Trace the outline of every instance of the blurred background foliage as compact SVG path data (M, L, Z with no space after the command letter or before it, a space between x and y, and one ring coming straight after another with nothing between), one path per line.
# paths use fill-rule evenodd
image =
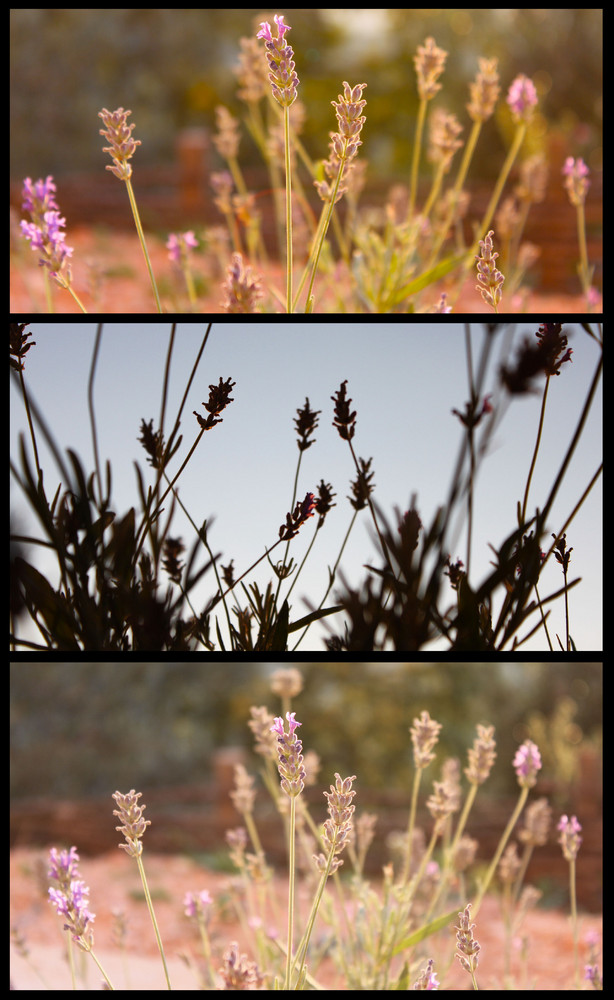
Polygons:
M250 705L265 705L274 716L282 713L279 697L271 692L270 676L283 665L262 663L192 665L169 663L17 663L11 664L11 795L75 798L137 788L146 796L147 788L210 782L212 775L212 755L216 748L243 746L251 754L253 739L247 724ZM519 742L531 737L541 746L545 777L561 792L576 776L578 753L588 740L599 753L601 740L601 663L455 663L381 664L321 663L300 665L305 690L293 701L305 750L314 749L323 759L318 785L326 789L336 773L358 775L357 786L410 790L413 765L409 727L425 708L442 726L436 762L426 774L431 783L446 755L459 757L464 768L477 723L494 724L498 759L484 794L514 794L517 787L511 762ZM253 756L254 772L260 761Z
M287 9L283 10L300 80L299 96L308 112L302 138L312 159L323 159L328 154L327 141L336 121L330 103L342 89L342 81L366 82L367 120L363 135L370 179L382 174L388 181L407 181L417 104L413 56L429 34L449 53L442 88L435 103L458 115L467 139L470 123L465 110L469 83L476 75L479 56L498 57L503 97L514 77L521 71L534 79L540 96L540 112L533 138L538 145L546 123L563 137L568 155L583 156L592 169L601 168L602 76L602 11L598 9ZM225 103L236 116L243 118L246 110L235 94L240 37L253 37L259 23L276 13L251 9L11 9L11 178L61 176L80 171L105 171L97 112L102 108L131 108L136 137L141 140L134 168L172 163L178 131L193 126L215 129L215 106ZM489 180L497 175L512 125L503 99L494 119L486 124L471 173ZM246 134L239 149L243 168L260 162L255 144ZM214 170L223 166L213 151Z

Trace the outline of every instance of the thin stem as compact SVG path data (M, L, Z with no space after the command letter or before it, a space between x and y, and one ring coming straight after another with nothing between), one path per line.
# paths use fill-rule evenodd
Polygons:
M286 184L286 266L287 270L286 281L286 291L287 313L293 313L292 290L292 271L293 267L292 250L292 212L291 189L290 131L289 118L289 107L284 105L284 140Z
M162 311L157 288L146 245L143 231L133 190L130 179L126 177L125 181L128 194L137 231L145 259L156 303L158 313L162 313Z
M163 965L168 990L172 989L162 943L149 890L141 857L137 854L136 858L137 864L141 878L148 908L154 929L155 934Z
M288 903L288 928L286 962L286 969L284 989L289 990L291 983L292 964L293 936L294 908L295 874L295 833L296 811L296 796L292 795L290 801L289 855L289 880Z
M526 485L519 526L520 528L525 522L526 512L531 481L537 458L544 421L545 410L548 391L551 376L547 374L544 389L536 442L531 463Z
M413 217L416 195L418 171L422 137L428 101L423 98L420 102L414 140L411 175L410 190L410 197L408 211L408 222Z
M523 809L530 790L527 786L523 786L516 806L497 847L496 851L486 875L482 883L475 902L475 907L472 913L472 920L476 918L483 899L488 889L493 877L497 866L510 836Z

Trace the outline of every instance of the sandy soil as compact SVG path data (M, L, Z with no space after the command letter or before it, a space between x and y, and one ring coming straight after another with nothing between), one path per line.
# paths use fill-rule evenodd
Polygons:
M74 249L73 282L77 294L89 312L124 313L155 312L155 304L140 245L136 236L127 233L97 234L90 227L78 226L70 230L70 242ZM18 260L11 255L11 313L37 313L46 312L43 270L37 266L35 257L31 253ZM177 307L164 289L176 288L185 299L184 287L173 271L164 242L148 235L147 246L165 312L174 312ZM523 306L525 313L558 314L566 317L587 311L581 295L530 294ZM208 291L199 301L199 313L220 313L227 261L219 261L215 273L208 274ZM470 313L494 316L492 311L475 291L475 279L471 274L454 306L454 314ZM343 301L342 284L317 299L315 312L342 312L349 308ZM54 307L57 313L81 313L69 293L54 287ZM285 278L278 266L271 265L266 279L277 288L282 304L285 296ZM269 295L263 306L268 313L285 311L278 300ZM504 298L500 307L503 315L512 306ZM433 294L420 307L425 308L432 299L434 304L437 297ZM195 271L202 266L197 260ZM186 310L185 300L180 308ZM92 294L95 283L97 292Z
M139 875L135 863L119 851L93 858L81 858L80 871L90 887L91 908L95 913L95 950L117 989L162 990L166 987L147 909L142 897ZM24 959L11 944L11 981L14 988L38 990L70 988L70 974L63 957L61 920L44 897L35 874L46 864L46 852L22 848L11 851L11 927L17 926L29 949L29 960ZM230 876L206 870L185 856L145 855L145 865L174 989L199 990L197 957L199 942L191 922L184 916L182 903L185 892L208 889L215 901L220 901L227 892ZM523 927L529 952L528 981L523 977L520 953L522 941L516 942L512 972L516 979L515 989L570 990L573 985L572 937L568 917L562 912L537 910L529 914ZM478 980L481 989L501 989L503 966L503 928L496 900L486 899L480 911L475 934L481 945ZM224 907L216 906L210 928L212 947L218 967L228 943L235 940L250 957L254 954L249 935ZM113 944L113 909L121 909L128 917L127 962ZM601 933L601 917L583 914L580 921L581 961L587 960L587 949L583 939L588 931ZM317 971L317 979L331 989L344 989L343 982L328 959ZM468 978L455 962L445 986L449 989L470 989ZM101 977L89 959L87 985L80 988L100 990ZM282 924L286 889L282 876L275 881ZM299 902L303 910L309 902L299 891ZM445 954L451 953L443 937ZM284 929L277 927L283 939Z

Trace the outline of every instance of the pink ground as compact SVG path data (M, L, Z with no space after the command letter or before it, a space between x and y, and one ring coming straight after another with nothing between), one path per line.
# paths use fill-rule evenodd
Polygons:
M163 990L166 986L147 909L140 896L140 881L135 863L119 850L96 858L81 858L80 871L90 887L91 908L95 913L95 950L117 989ZM46 861L46 852L24 848L11 851L11 927L17 925L30 950L29 963L11 945L11 981L14 988L38 990L70 988L69 970L63 959L61 920L38 889L35 874L39 860ZM193 927L184 915L182 903L185 892L206 889L218 900L228 884L229 875L206 871L187 857L144 854L144 861L174 989L200 990L195 972L199 943ZM518 940L512 968L516 989L560 990L573 988L573 952L569 919L563 912L538 910L529 913L523 926L529 951L529 981L523 979ZM480 911L475 933L481 947L477 981L481 989L502 989L504 934L496 900L486 899ZM238 922L230 916L223 920L216 914L210 927L213 952L219 959L230 941L238 941L243 951L253 956L251 943ZM126 965L111 940L112 909L122 909L129 917L128 961L129 981L125 980ZM582 915L580 921L581 961L588 959L584 938L588 931L601 933L601 916ZM344 989L343 982L328 961L317 970L318 981L333 989ZM449 989L469 989L470 979L455 962L445 986ZM90 959L88 989L100 989L100 976ZM285 879L276 879L282 921L286 896Z
M73 283L77 294L89 312L126 313L155 312L155 303L141 248L136 235L116 232L101 235L89 227L77 226L70 230L70 242L74 249ZM11 258L11 312L18 314L46 313L44 281L42 269L37 266L35 255L30 252L22 255L18 263L13 254ZM184 298L181 309L186 310L184 286L173 270L163 241L147 236L147 246L165 312L175 312L177 308L168 289L176 289ZM557 314L568 318L574 314L587 312L581 295L530 294L523 306L523 311L541 315ZM229 261L216 261L215 272L208 275L208 291L199 301L199 313L220 313L224 296L222 286ZM475 276L471 274L454 308L454 314L473 313L495 316L475 290ZM343 298L343 275L341 281L321 298L316 284L316 312L340 313L352 308ZM267 277L279 292L279 300L269 295L263 304L267 313L284 311L285 279L279 266L271 265ZM80 313L79 308L69 293L54 286L54 310L59 313ZM419 308L423 309L438 300L439 292L427 290ZM504 295L500 308L502 314L513 308ZM92 280L97 282L97 295L92 295ZM195 271L203 266L196 257ZM304 312L304 295L299 308Z

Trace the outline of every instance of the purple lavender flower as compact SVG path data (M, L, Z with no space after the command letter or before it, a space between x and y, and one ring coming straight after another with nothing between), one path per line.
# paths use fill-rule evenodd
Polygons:
M264 39L267 59L269 66L269 79L274 97L282 107L290 107L296 99L299 80L295 71L294 54L292 48L284 40L285 33L290 30L290 26L283 23L283 15L275 15L274 20L278 30L278 35L275 39L271 33L270 23L266 22L261 23L259 31L255 37Z
M579 835L582 828L575 815L570 817L563 815L556 826L560 833L558 841L561 845L565 859L571 861L575 860L582 842L582 837Z
M48 888L49 901L54 905L57 913L65 919L64 929L71 932L76 943L87 950L91 948L93 941L92 924L96 916L88 910L89 889L79 876L78 865L79 857L76 847L71 847L70 851L58 851L53 847L50 852L50 860L48 872L49 881L56 884Z
M115 829L123 834L126 842L118 845L132 857L136 858L142 854L143 846L141 839L144 834L147 825L151 825L150 821L143 820L143 812L146 807L137 802L143 793L136 793L132 789L128 794L117 792L112 794L119 809L112 812L123 823Z
M571 204L578 206L583 205L590 183L588 179L589 169L580 157L576 160L572 157L568 157L562 170L563 175L565 176L564 185L567 191Z
M495 310L501 299L501 287L505 279L503 275L497 268L495 262L499 255L494 249L493 239L494 231L490 230L484 240L480 240L481 255L476 255L477 278L479 283L476 287L480 292L485 302L491 305Z
M171 233L166 243L166 247L169 252L169 256L170 260L180 265L188 257L190 249L198 247L200 245L196 239L193 231L187 231L182 234Z
M103 147L103 152L108 152L114 164L105 166L121 180L129 180L132 174L132 165L128 162L141 142L132 138L131 134L136 124L127 125L127 118L132 112L122 107L112 112L105 108L98 113L107 129L99 130L100 134L110 143L110 147Z
M286 734L282 717L275 718L271 731L277 735L278 769L281 779L281 787L290 798L296 797L303 791L306 774L303 764L302 743L295 734L295 730L302 724L295 720L295 713L286 712L289 730Z
M528 122L533 114L533 110L538 101L536 88L530 78L523 74L519 74L512 83L508 91L507 102L511 109L514 119L518 122Z
M302 502L297 502L294 511L292 513L287 513L285 524L281 525L279 531L280 540L287 541L296 536L300 527L309 517L313 516L316 503L314 493L308 492Z
M198 893L194 892L187 892L184 897L185 914L189 917L199 917L203 915L204 907L212 904L213 900L210 894L206 889Z
M34 182L29 178L25 178L22 193L23 201L22 206L23 210L28 212L33 218L36 216L42 217L45 211L53 209L57 210L60 208L55 201L55 193L57 189L52 176L48 175L44 181L40 179Z
M79 857L77 849L74 845L69 851L65 850L59 851L55 848L51 848L50 853L50 860L48 872L48 877L51 881L55 881L60 885L68 886L73 879L79 877L78 866Z
M530 788L536 784L538 771L542 768L541 756L537 746L532 740L525 740L523 744L519 747L514 758L513 765L516 771L517 778L520 786Z
M72 274L68 262L73 253L73 248L65 244L66 233L62 231L66 221L61 215L54 197L56 189L51 174L44 181L40 179L34 182L29 178L25 179L22 193L24 210L30 213L31 221L21 220L20 225L25 239L29 241L33 250L40 251L39 265L48 268L50 274L61 287L69 288Z
M437 974L433 971L434 961L433 958L429 959L426 967L420 976L416 981L412 988L414 990L437 990L440 984L437 979Z
M352 818L355 808L351 801L356 794L352 787L352 783L356 780L356 776L352 776L342 779L339 773L335 772L336 784L330 786L331 791L322 793L327 797L329 818L325 821L322 837L322 843L326 854L313 855L317 868L321 875L327 872L327 876L333 875L344 862L338 857L349 841L353 827ZM329 864L329 858L332 850L333 856Z

